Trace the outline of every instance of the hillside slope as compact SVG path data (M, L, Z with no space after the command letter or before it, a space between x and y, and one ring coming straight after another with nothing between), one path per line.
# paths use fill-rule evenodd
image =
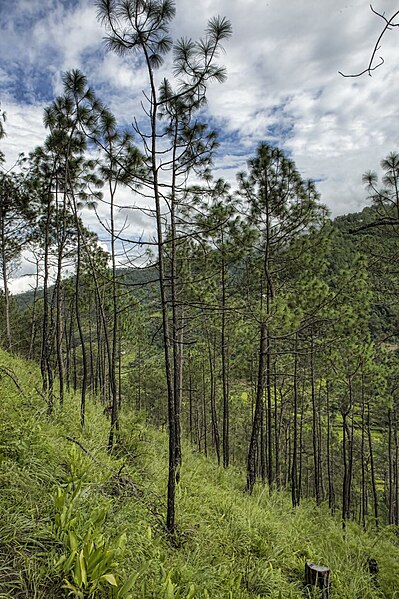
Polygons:
M178 539L171 545L164 530L167 440L165 433L148 428L139 414L131 412L123 414L120 444L111 457L106 452L108 424L100 404L88 404L86 431L79 431L79 398L71 395L51 419L47 417L46 403L40 392L39 374L36 365L12 357L0 351L0 598L48 599L66 597L112 597L138 599L238 599L264 597L285 599L309 596L302 583L305 562L309 560L328 565L332 573L331 599L370 599L399 597L399 547L395 531L366 532L349 523L344 535L338 518L332 517L325 506L318 508L309 500L293 511L286 493L269 493L259 486L251 498L244 493L244 475L236 470L224 471L205 458L184 447L184 462L177 497ZM367 561L371 556L378 562L379 573L375 581L368 572Z

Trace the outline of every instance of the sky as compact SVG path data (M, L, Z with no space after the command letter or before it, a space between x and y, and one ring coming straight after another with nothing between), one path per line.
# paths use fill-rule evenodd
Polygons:
M225 44L225 52L219 60L227 67L228 79L223 85L213 84L208 91L207 117L220 134L221 145L215 160L215 177L222 176L234 186L236 172L245 168L247 159L253 155L259 142L265 141L281 147L293 158L303 177L315 179L323 202L330 210L332 216L359 210L367 204L367 195L362 185L362 174L367 170L378 170L380 161L391 151L399 150L399 80L397 76L399 65L399 30L390 31L384 36L379 53L386 62L369 77L344 78L338 72L357 73L367 66L374 44L385 23L371 11L365 0L198 0L176 0L176 17L171 27L173 38L190 37L197 40L202 34L210 17L217 15L226 16L232 23L233 35ZM147 79L139 61L133 57L121 58L104 50L104 32L97 20L95 0L0 0L0 103L7 116L6 127L7 136L0 144L10 166L21 151L28 152L43 142L46 134L42 121L43 108L62 92L62 73L75 67L82 70L99 98L111 108L119 123L128 126L141 112L142 90L147 88ZM389 17L399 6L399 1L378 0L372 7ZM138 235L146 225L137 213L128 216ZM94 215L88 220L95 229ZM126 194L122 201L130 203Z

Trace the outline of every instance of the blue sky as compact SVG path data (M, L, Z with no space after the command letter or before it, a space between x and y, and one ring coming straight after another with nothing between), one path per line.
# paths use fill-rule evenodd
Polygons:
M234 35L225 45L226 53L221 57L228 70L228 81L222 85L214 84L208 91L208 114L211 124L221 131L221 145L215 164L216 175L225 177L234 185L236 171L242 169L258 143L265 140L279 145L291 155L304 176L317 180L322 199L334 215L361 209L368 202L360 179L365 170L378 168L379 161L392 150L399 150L398 56L399 36L394 30L384 38L380 53L385 59L385 64L370 77L343 79L337 71L357 72L366 66L374 43L382 27L382 21L372 14L364 0L196 0L176 0L177 15L172 27L173 37L188 36L199 38L209 17L218 14L227 16L232 22ZM92 0L0 0L0 102L7 115L7 138L0 143L10 164L21 151L29 151L44 141L45 133L42 123L42 109L62 91L61 72L78 67L84 72L97 94L112 110L121 124L129 125L135 116L140 117L142 92L147 86L146 76L136 58L125 59L105 53L102 40L104 32L96 19L96 9ZM395 9L395 3L384 0L373 7L388 14ZM132 215L132 226L141 232L146 223Z

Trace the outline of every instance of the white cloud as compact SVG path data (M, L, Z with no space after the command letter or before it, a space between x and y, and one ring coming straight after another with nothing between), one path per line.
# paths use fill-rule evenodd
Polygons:
M17 278L10 281L9 286L9 290L11 294L16 295L24 292L33 290L35 289L36 279L34 275L29 275Z
M5 153L7 166L10 167L17 161L18 157L21 152L27 154L37 146L43 143L46 134L43 122L43 111L44 105L35 105L25 106L17 103L13 100L7 98L3 104L7 117L5 127L7 136L0 142L0 149Z
M399 40L394 30L384 38L381 50L387 62L371 78L343 79L337 71L356 72L365 67L382 24L363 1L325 0L202 0L194 3L189 0L177 0L177 15L172 27L174 36L201 36L209 16L220 14L232 19L233 38L226 43L226 54L219 58L228 68L228 82L210 87L208 110L214 124L223 130L223 142L217 161L217 175L222 174L234 182L235 164L241 169L245 164L245 156L253 152L259 140L270 140L288 150L305 176L323 180L318 186L334 214L360 208L366 202L361 182L362 172L377 166L380 159L398 146L398 92L396 48ZM104 33L97 21L94 3L90 0L16 0L2 22L0 48L3 61L0 76L2 107L8 112L7 137L1 144L11 161L21 151L31 149L45 137L41 119L43 86L49 85L55 94L62 90L60 74L62 70L79 67L83 70L101 98L110 105L118 118L128 125L141 110L142 91L146 86L146 75L137 57L121 58L104 52L101 40ZM145 223L132 215L133 231L138 232ZM18 81L22 76L25 93L24 99L18 98ZM40 70L47 76L45 84L36 74ZM127 194L124 201L131 202Z

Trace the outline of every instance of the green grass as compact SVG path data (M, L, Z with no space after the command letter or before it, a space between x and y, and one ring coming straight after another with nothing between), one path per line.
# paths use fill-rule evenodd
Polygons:
M52 599L68 597L67 583L74 588L69 596L80 597L76 585L80 580L73 549L76 537L79 553L101 547L101 560L106 554L112 556L98 575L93 569L91 591L88 582L81 597L130 597L134 599L242 599L262 597L282 599L311 597L302 584L305 562L309 560L329 565L332 575L331 599L356 599L399 598L399 546L393 530L363 532L356 524L349 524L344 535L339 520L332 517L324 506L318 509L312 501L305 501L294 511L288 495L256 487L252 498L244 494L244 474L233 468L225 471L185 445L181 481L177 489L177 544L170 543L164 529L167 468L167 439L165 434L147 427L140 415L130 411L122 416L122 440L111 457L106 452L108 425L100 405L88 401L86 429L82 432L79 425L79 397L68 396L61 412L58 407L53 418L47 418L45 400L40 393L40 380L37 367L0 352L0 367L13 373L21 388L2 370L0 385L0 598ZM373 581L367 569L368 557L376 558L379 568L378 581ZM54 501L58 489L69 508L69 515L61 522L61 507ZM123 584L130 579L131 589L122 594ZM107 580L108 573L115 577L116 587ZM69 555L75 565L70 569L67 562ZM80 442L81 446L68 440L67 435Z

